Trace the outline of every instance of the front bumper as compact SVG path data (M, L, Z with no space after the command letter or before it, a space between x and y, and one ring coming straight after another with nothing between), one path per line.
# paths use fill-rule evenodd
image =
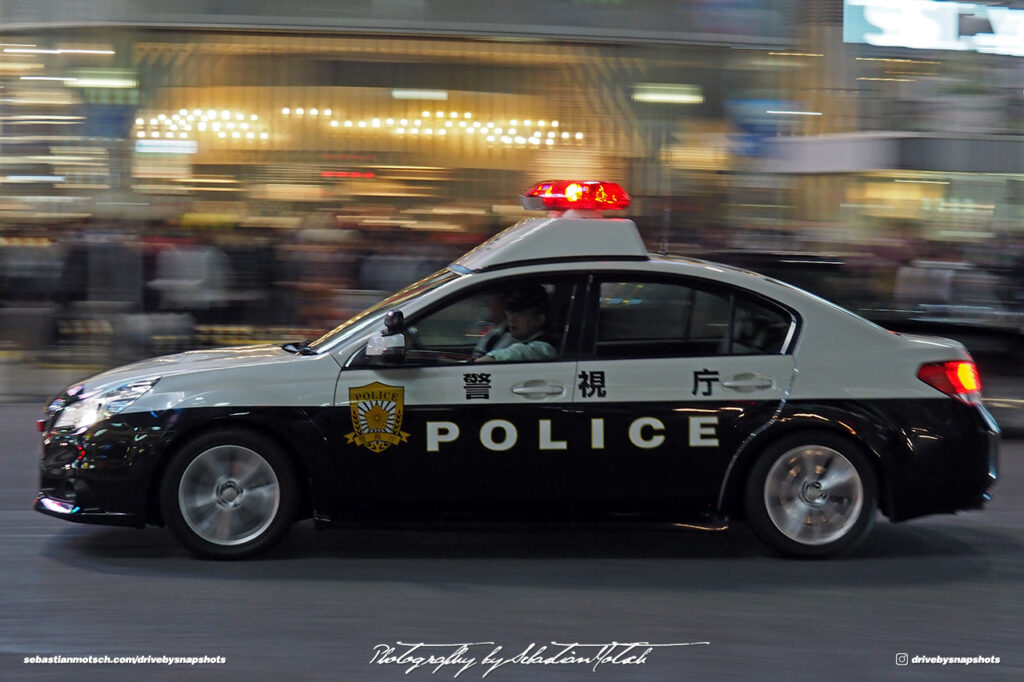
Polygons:
M47 515L75 522L84 523L120 526L140 527L146 524L144 519L137 514L106 511L97 507L83 508L74 502L63 499L55 490L41 490L33 503L33 509Z
M48 429L43 437L39 492L33 504L35 510L48 515L76 522L141 527L153 516L153 510L147 506L161 442L165 434L158 421L147 415L134 414L114 417L98 423L80 433L71 433Z

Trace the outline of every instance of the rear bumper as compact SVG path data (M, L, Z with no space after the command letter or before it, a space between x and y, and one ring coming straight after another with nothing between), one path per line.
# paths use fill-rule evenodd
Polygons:
M989 501L998 478L998 461L1000 430L991 414L981 405L967 405L954 400L931 403L932 409L926 411L928 418L917 420L917 427L906 436L906 444L888 460L888 476L892 495L889 516L894 522L937 513L947 513L982 508Z

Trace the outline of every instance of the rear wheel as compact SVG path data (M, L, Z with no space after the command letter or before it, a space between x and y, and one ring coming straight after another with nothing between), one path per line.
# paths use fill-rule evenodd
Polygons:
M273 442L256 433L233 429L208 433L191 441L179 450L170 463L161 486L161 507L166 525L182 544L199 556L217 559L235 559L248 557L271 548L285 535L295 518L297 492L294 472L287 458Z
M754 465L747 482L745 505L747 521L756 536L770 547L786 555L798 557L821 557L849 550L870 533L876 514L877 484L871 464L859 447L843 438L824 432L808 432L785 437L768 448Z

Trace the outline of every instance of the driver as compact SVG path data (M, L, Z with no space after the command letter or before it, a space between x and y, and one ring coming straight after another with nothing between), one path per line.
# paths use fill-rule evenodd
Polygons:
M533 284L514 290L504 297L505 316L505 329L496 340L489 339L489 350L474 362L510 362L548 360L555 359L558 354L546 331L548 302L547 291L539 284Z

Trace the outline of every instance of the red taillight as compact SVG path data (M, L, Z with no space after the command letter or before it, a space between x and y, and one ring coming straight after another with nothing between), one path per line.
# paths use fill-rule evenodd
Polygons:
M630 196L620 185L611 182L559 180L540 182L526 190L521 197L523 206L529 210L548 210L563 211L572 209L591 210L615 210L628 208L630 201Z
M44 419L40 419L36 421L37 425L37 431L41 433L45 431L46 420Z
M917 374L918 378L942 392L968 403L975 403L980 401L981 384L975 363L970 361L948 361L925 364L921 366Z

